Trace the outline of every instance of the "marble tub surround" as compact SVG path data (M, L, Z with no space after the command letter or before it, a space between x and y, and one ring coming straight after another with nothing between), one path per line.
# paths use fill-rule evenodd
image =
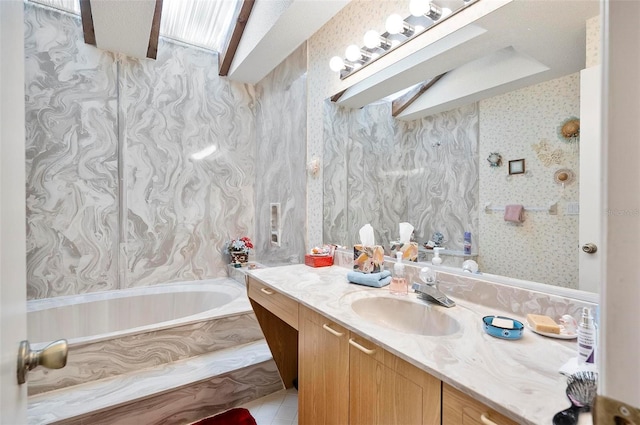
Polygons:
M548 424L555 413L567 407L564 377L557 371L567 360L575 356L575 342L551 339L526 331L519 341L510 341L494 338L483 332L481 318L486 314L506 315L523 321L525 317L507 310L472 302L451 294L457 305L449 309L433 306L428 308L441 308L460 323L461 330L448 336L432 337L401 333L364 320L351 309L350 302L360 297L391 296L387 289L368 288L348 283L346 277L347 269L339 266L311 268L301 264L250 271L251 275L265 284L381 346L387 350L522 424ZM424 303L414 294L402 298L410 302Z
M185 282L28 301L31 326L29 338L47 342L57 335L47 336L47 332L59 331L61 335L75 335L70 340L67 367L58 370L36 369L29 375L29 423L129 423L134 416L144 423L175 423L174 417L189 422L283 388L282 383L250 304L243 284L228 277L205 281ZM53 329L38 325L34 319L54 323ZM77 326L77 317L83 317L82 326ZM33 345L40 349L45 342Z
M189 423L278 391L283 387L266 342L261 340L213 353L142 370L138 373L105 379L76 386L72 390L63 389L30 397L28 409L28 424L63 423L69 425L91 424L128 425L134 423L148 424Z
M252 312L244 288L236 281L226 278L220 278L194 282L180 282L116 291L110 291L27 301L28 336L37 350L48 342L61 338L66 338L72 346L101 341L112 338L138 334L147 331L153 331L190 324L205 320ZM83 316L83 321L75 319Z

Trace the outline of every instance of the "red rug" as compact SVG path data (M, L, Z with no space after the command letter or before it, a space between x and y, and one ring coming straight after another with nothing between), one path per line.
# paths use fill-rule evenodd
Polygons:
M257 425L255 420L247 409L241 408L234 408L224 412L201 420L190 425Z

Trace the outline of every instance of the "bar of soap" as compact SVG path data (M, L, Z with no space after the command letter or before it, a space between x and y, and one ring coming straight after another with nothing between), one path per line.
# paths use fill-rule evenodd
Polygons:
M501 328L508 329L513 329L515 328L513 320L499 317L494 317L492 320L491 324L494 326Z
M560 334L560 326L550 317L545 315L527 314L527 320L530 326L536 331L540 332L549 333Z

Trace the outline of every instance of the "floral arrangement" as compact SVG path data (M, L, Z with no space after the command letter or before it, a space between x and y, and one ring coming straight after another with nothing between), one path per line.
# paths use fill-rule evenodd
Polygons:
M254 247L249 237L244 236L244 237L233 239L227 243L227 249L229 253L234 252L241 252L247 255Z

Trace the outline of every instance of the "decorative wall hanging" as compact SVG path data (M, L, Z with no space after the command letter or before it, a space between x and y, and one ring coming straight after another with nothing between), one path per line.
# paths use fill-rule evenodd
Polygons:
M544 166L548 167L554 164L558 165L562 163L564 158L564 151L560 148L553 150L549 143L546 139L542 139L538 144L532 144L532 148L536 153L538 158Z
M576 143L579 141L580 129L580 120L575 117L570 117L561 124L558 128L558 132L560 139L566 142L572 143Z
M569 169L564 168L557 170L554 174L554 182L560 185L564 188L566 184L567 185L572 184L575 180L575 173Z
M320 171L320 159L315 157L312 160L307 163L307 170L310 176L314 177L314 178L318 176Z
M499 153L493 152L491 152L488 157L487 160L490 164L491 167L497 167L501 166L502 162L502 157Z
M520 174L524 174L525 172L525 159L520 159L516 160L513 160L509 161L509 175Z

